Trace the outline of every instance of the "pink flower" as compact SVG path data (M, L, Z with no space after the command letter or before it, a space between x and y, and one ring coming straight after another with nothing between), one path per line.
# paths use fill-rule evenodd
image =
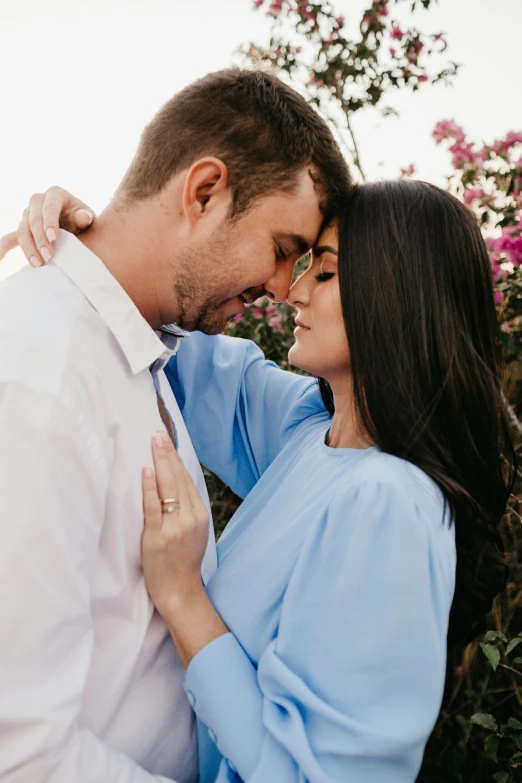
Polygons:
M276 314L277 310L276 306L272 304L266 307L265 311L265 315L269 318Z
M395 57L396 53L396 49L392 47L390 47L389 51L391 56L394 57Z
M254 6L256 9L259 8L264 4L265 0L254 0Z
M276 17L282 12L283 0L273 0L267 12L271 16Z
M401 176L405 177L408 176L413 176L413 175L416 171L415 165L414 164L410 164L407 168L401 168L400 172Z
M466 144L459 140L449 147L449 150L452 154L452 164L455 169L463 168L463 165L467 163L474 166L480 166L482 162L477 156L473 143Z
M474 202L472 201L477 201L484 196L484 191L480 188L468 188L464 193L464 203L468 206Z
M279 315L275 315L270 319L270 323L271 327L275 330L279 330L281 325L280 322L280 317Z
M391 29L391 38L395 40L400 40L403 38L404 34L400 27L396 24L392 24Z
M237 314L234 318L234 320L238 323L242 321L243 319L243 314Z
M464 194L464 203L469 206L474 201L481 199L484 195L484 191L480 188L468 188Z
M378 17L381 17L388 16L389 12L388 5L388 0L381 0L381 2L377 4L376 9L375 7L375 12Z
M418 59L418 53L413 49L409 49L406 54L407 58L410 63L416 63Z
M262 309L258 307L254 307L253 311L254 315L255 318L259 318L257 319L263 318L264 313Z
M443 35L443 33L440 33L432 35L432 39L435 41L441 40Z
M495 291L494 294L494 298L495 302L500 303L504 301L505 296L504 292L500 291Z
M324 81L314 75L313 74L309 81L309 86L314 86L318 88L324 86Z
M484 147L483 148L475 153L476 160L479 165L484 163L489 157L489 152L488 148Z
M308 7L308 2L303 2L305 3L301 3L298 10L301 12L305 19L315 21L317 14L316 10L312 7Z
M463 142L465 138L465 134L461 127L452 121L444 120L438 122L435 127L432 134L436 144L439 144L442 140L451 138Z
M340 16L336 18L335 17L335 21L339 27L343 27L345 23L345 18L344 16Z
M419 83L422 83L428 81L428 76L426 75L419 75L417 78Z
M487 245L490 252L497 256L502 256L513 264L514 267L522 266L522 221L519 217L518 225L504 227L500 237L488 238ZM498 259L494 260L498 263Z
M504 141L505 146L511 146L518 143L522 143L522 133L517 132L513 131L508 132Z

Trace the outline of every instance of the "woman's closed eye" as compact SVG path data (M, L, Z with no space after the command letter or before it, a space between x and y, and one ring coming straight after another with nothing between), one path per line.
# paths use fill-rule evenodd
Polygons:
M334 277L334 273L326 272L320 272L322 273L318 273L315 277L316 282L324 282Z

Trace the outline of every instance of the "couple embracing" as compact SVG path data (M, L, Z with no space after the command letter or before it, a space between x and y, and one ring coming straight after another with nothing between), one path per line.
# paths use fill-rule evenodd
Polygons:
M16 238L32 264L0 285L0 629L0 779L6 783L225 783L413 783L441 704L447 647L475 636L507 576L498 530L513 480L514 454L502 411L491 273L486 249L473 215L451 195L422 181L354 184L328 127L298 94L269 73L228 69L205 77L173 97L145 129L134 159L107 210L92 221L85 205L58 187L32 198ZM296 329L289 360L309 376L281 371L250 341L221 336L227 321L263 294L295 307ZM244 499L216 546L201 462ZM310 267L292 284L294 263L310 249Z

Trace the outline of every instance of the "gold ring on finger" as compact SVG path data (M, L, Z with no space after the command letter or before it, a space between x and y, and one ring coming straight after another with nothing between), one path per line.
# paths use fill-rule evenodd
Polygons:
M179 502L177 498L167 498L162 500L161 499L162 511L164 513L172 513L176 512L179 508Z

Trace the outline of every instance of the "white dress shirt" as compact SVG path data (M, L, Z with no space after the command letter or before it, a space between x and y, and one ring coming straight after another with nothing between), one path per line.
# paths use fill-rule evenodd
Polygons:
M0 779L5 783L143 783L170 780L192 783L198 779L196 729L182 685L184 672L163 621L154 610L145 587L141 565L142 508L141 471L152 462L150 439L162 425L150 367L160 357L164 362L172 355L101 261L74 236L60 232L54 262L39 269L26 269L0 283ZM207 505L208 499L202 472L169 385L160 370L161 391L176 428L180 453ZM212 532L202 568L205 579L211 576L217 566Z

